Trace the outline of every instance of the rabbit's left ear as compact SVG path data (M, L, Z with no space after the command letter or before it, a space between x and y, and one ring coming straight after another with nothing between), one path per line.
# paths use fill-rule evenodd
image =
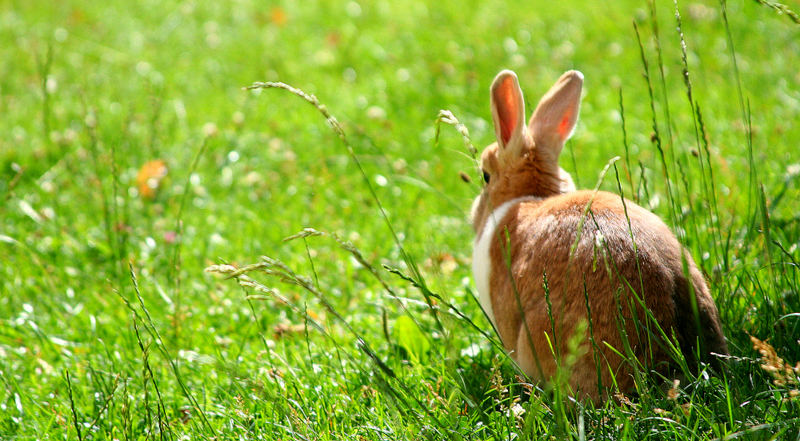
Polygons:
M490 89L491 95L491 109L498 145L502 154L516 154L520 153L526 142L525 110L522 91L519 86L516 74L509 70L503 70L495 78Z
M536 152L550 160L556 162L566 140L572 136L578 118L580 107L580 102L583 80L583 73L573 70L563 74L540 101L530 120L529 126L536 148Z

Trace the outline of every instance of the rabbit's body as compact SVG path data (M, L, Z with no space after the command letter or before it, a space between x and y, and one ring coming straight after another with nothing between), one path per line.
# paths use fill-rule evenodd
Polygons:
M554 353L568 356L570 339L579 338L578 358L569 369L573 390L598 398L596 355L600 358L602 384L611 386L611 370L621 391L633 390L631 368L614 352L626 353L625 337L634 356L645 365L667 374L672 360L654 323L648 320L631 290L642 300L662 330L675 330L680 347L690 362L696 362L694 351L699 328L718 338L722 336L715 307L702 276L688 254L684 254L691 279L685 278L679 243L658 217L630 201L623 208L620 196L604 192L580 191L542 199L513 200L500 215L493 230L485 228L477 241L489 243L486 257L475 256L476 261L490 264L486 294L478 284L483 307L501 320L493 319L504 344L524 370L535 379L545 380L554 374L556 369ZM716 338L705 343L709 352L726 353L724 340ZM698 322L694 322L690 295L697 295ZM630 220L630 231L623 213L625 207ZM591 200L591 215L583 215ZM518 311L525 311L526 325Z
M557 362L569 370L570 384L575 394L601 400L607 393L598 385L598 379L606 389L633 390L633 366L616 353L631 354L645 367L667 375L675 365L664 337L675 338L689 365L696 365L698 352L703 360L711 361L710 352L727 353L717 311L700 271L665 224L654 213L608 192L576 191L568 174L557 166L558 153L571 132L577 118L582 76L575 72L566 73L540 103L527 129L524 125L524 106L514 73L502 72L492 86L493 113L499 142L485 150L481 161L488 184L473 206L473 224L477 233L473 258L473 270L482 305L499 332L504 345L526 373L535 379L546 380L555 375ZM562 365L569 355L578 357L568 366Z

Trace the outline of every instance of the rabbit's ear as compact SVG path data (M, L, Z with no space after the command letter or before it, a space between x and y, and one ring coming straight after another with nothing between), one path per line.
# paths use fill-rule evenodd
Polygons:
M571 137L578 118L583 80L583 74L575 70L564 73L539 102L531 118L529 125L536 147L536 152L550 160L556 162L566 140Z
M502 70L495 78L491 87L491 109L497 141L501 151L508 153L518 153L525 144L525 113L523 97L516 74L509 70Z

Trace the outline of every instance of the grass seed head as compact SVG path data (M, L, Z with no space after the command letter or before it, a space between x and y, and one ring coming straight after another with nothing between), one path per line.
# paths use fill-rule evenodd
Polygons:
M771 375L773 385L779 388L789 389L787 399L797 399L800 395L800 391L797 386L800 386L800 361L793 367L778 355L776 351L772 345L755 337L750 337L754 349L760 354L760 367Z

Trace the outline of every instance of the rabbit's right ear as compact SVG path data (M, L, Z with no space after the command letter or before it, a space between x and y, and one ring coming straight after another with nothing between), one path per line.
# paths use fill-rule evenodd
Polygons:
M503 153L510 153L515 156L520 153L526 142L525 110L522 92L519 86L516 74L509 70L502 70L495 78L491 87L491 109L498 146Z

